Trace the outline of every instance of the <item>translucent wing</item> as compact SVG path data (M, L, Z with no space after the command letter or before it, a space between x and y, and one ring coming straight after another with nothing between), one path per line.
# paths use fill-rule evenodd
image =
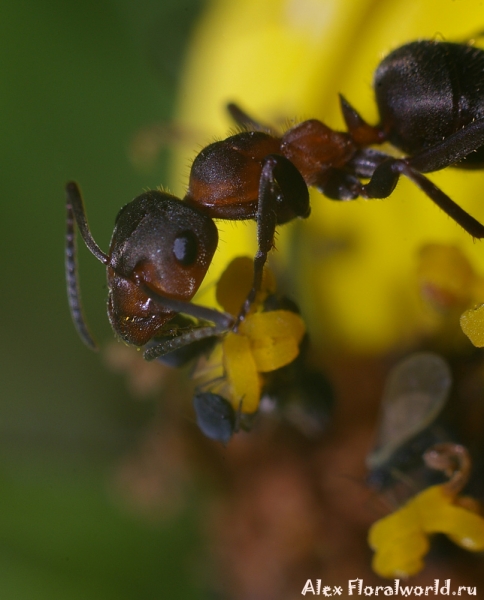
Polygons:
M392 456L396 451L417 434L433 423L445 404L449 394L452 381L450 369L445 360L437 354L429 352L421 352L412 355L398 363L392 370L387 379L382 399L376 445L366 459L367 465L370 470L382 467Z

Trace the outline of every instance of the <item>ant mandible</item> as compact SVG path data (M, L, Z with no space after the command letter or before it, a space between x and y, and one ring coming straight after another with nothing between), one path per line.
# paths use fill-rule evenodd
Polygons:
M316 188L330 199L339 200L386 198L392 193L401 175L405 175L474 238L484 238L484 227L422 174L450 166L479 169L484 168L484 51L468 45L434 41L417 41L396 49L382 61L376 70L374 84L380 122L377 126L368 125L355 109L340 95L341 109L347 128L346 132L334 131L316 119L304 121L278 136L255 121L234 104L228 105L231 115L245 130L226 139L209 145L198 154L191 168L188 190L183 201L160 191L146 192L120 210L108 254L102 253L90 234L81 197L76 184L67 184L67 224L66 266L71 313L81 337L90 347L94 345L82 315L75 262L74 225L76 221L87 248L107 267L109 291L108 312L112 328L127 343L142 346L163 334L163 328L179 313L193 315L203 326L179 337L178 346L235 327L249 309L261 284L263 267L273 246L276 226L298 217L306 218L310 212L308 186ZM217 245L217 231L212 218L234 220L256 219L258 250L255 257L252 288L235 322L223 313L193 305L190 301L203 280ZM407 154L406 158L396 158L369 147L389 142Z

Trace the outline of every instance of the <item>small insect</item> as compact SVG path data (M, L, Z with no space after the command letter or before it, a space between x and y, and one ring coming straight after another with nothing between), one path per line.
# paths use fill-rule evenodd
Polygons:
M263 267L273 246L276 227L298 217L307 218L310 212L308 186L314 187L330 199L339 200L386 198L392 193L401 175L405 175L467 232L478 239L484 237L484 227L422 174L450 167L484 169L484 51L468 45L433 41L419 41L402 46L388 55L376 69L374 84L380 122L377 126L368 125L355 109L340 95L341 108L348 132L335 131L316 119L306 120L278 136L233 104L228 107L233 118L245 130L206 147L196 157L191 168L188 189L183 201L160 191L146 192L124 207L118 215L108 255L102 252L91 236L79 190L74 182L67 185L67 230L66 267L71 313L81 337L90 347L94 345L82 315L75 262L74 221L78 226L86 246L107 267L109 290L108 314L114 331L127 343L142 346L162 334L167 323L178 313L183 312L201 320L199 334L190 329L177 343L190 343L192 334L199 338L209 333L203 320L215 323L216 332L236 326L248 311L261 285ZM206 313L192 306L190 301L203 280L217 245L217 231L212 219L257 220L258 249L254 261L253 284L235 323L213 311ZM369 147L389 142L409 155L405 158L396 158Z
M370 471L370 482L383 486L391 480L393 473L406 469L414 463L420 465L422 453L430 446L438 442L449 441L444 439L446 433L433 425L445 405L450 391L452 380L449 367L444 359L432 352L419 352L408 357L397 364L388 375L383 394L380 411L380 418L375 446L365 460Z

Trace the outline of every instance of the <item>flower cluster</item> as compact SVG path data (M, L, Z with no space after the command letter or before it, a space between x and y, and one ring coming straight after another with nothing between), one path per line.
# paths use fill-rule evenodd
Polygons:
M195 372L195 378L200 378L199 387L205 387L203 382L208 382L211 391L215 391L228 400L236 411L250 414L257 411L261 396L262 382L261 374L272 372L293 362L299 354L299 347L305 332L305 326L301 317L294 312L283 309L265 309L264 303L275 290L275 280L266 268L261 289L249 313L240 323L235 331L229 331L222 338L219 345L211 354L208 359L204 357L201 364ZM230 263L218 282L216 293L218 302L226 312L237 314L250 288L252 272L252 260L247 257L238 257Z
M369 544L375 551L372 567L375 572L383 577L391 578L408 577L421 571L424 565L423 558L429 550L429 536L438 533L444 533L456 544L467 550L476 552L484 550L484 518L478 514L479 506L473 499L457 495L468 479L470 466L466 450L461 446L442 444L429 450L424 456L428 465L452 473L451 480L446 484L431 486L420 493L398 510L375 523L369 531ZM453 460L459 461L459 466L452 464Z

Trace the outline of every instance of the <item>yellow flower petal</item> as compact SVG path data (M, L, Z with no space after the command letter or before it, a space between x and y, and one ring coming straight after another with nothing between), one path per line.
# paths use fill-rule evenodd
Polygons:
M398 541L397 545L386 545L383 550L376 553L373 558L372 565L373 571L382 577L391 578L399 577L404 578L409 577L416 574L422 570L424 566L423 557L428 553L429 547L429 543L427 537L421 533L416 533L415 535L407 537L402 541Z
M474 512L456 504L458 500L446 490L444 484L429 487L413 498L399 510L378 521L370 528L368 540L370 545L375 551L373 566L374 571L384 577L410 576L420 571L423 566L422 558L427 552L429 547L427 535L437 533L444 533L457 544L470 551L484 551L484 519ZM471 502L465 504L472 506Z
M253 259L246 256L240 256L233 259L222 274L217 284L216 291L216 297L217 301L224 310L232 315L237 316L252 287L254 274L254 268ZM270 270L265 268L263 272L261 287L254 304L261 302L267 295L275 292L276 288L275 278Z
M460 319L461 328L465 334L476 347L484 347L484 303L479 306L468 310L463 313Z
M479 551L484 550L484 519L476 513L454 504L455 499L446 493L443 486L432 486L420 494L415 498L420 512L420 517L423 529L428 533L443 533L449 536L454 542L470 551Z
M278 310L250 315L241 323L239 330L241 334L247 336L250 340L251 350L258 372L269 372L285 366L294 360L299 355L299 345L305 332L305 325L300 316L289 311Z
M484 522L481 516L458 507L450 507L443 517L446 521L446 527L440 527L441 532L446 534L453 542L469 551L484 551Z
M379 520L372 525L369 531L368 540L370 547L376 550L387 545L392 545L395 541L407 535L407 532L413 530L418 532L419 527L416 523L415 509L410 502L402 508Z
M472 297L475 303L478 304L482 303L484 300L484 278L479 276L474 279L473 286L471 292Z
M419 258L418 275L419 284L422 294L438 309L449 309L456 305L464 308L469 301L476 275L468 259L458 247L444 244L427 244L421 249Z
M418 512L414 503L410 502L399 510L376 522L370 529L368 538L369 544L375 551L372 563L373 570L382 577L407 577L420 571L423 566L423 558L428 551L429 545L427 538L422 532L418 522Z
M474 512L456 505L454 497L448 494L443 486L433 486L418 495L415 499L418 508L423 529L428 533L444 533L459 545L469 550L479 551L484 549L484 519Z
M255 412L257 410L260 398L261 388L260 380L252 353L248 337L235 333L229 332L225 337L222 343L223 351L223 360L226 373L227 379L231 388L231 401L235 410L239 409L240 402L242 401L242 412L247 413Z

